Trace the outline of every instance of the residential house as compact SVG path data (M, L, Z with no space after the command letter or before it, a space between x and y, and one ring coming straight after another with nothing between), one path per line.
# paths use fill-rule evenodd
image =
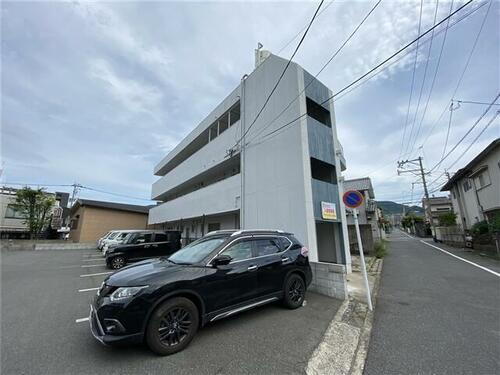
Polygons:
M24 215L15 206L18 189L7 187L0 187L0 238L5 239L28 239L30 235L29 232ZM54 231L57 237L57 231L65 221L69 215L69 210L67 206L68 202L69 194L65 192L58 192L52 193L46 192L46 194L54 197L55 201L55 205L52 214L52 218L50 226Z
M74 242L95 242L110 230L131 229L147 229L148 214L149 210L152 206L146 206L82 199L78 199L70 210L70 226L69 239Z
M470 229L472 225L480 221L486 220L490 220L496 215L500 215L500 138L497 138L475 157L464 167L458 170L443 187L440 191L449 191L451 194L451 200L454 210L457 215L457 221L465 229Z
M422 206L424 210L425 220L426 222L435 226L439 226L439 217L443 214L449 213L454 211L452 203L450 197L430 197L429 199L423 198L422 201Z

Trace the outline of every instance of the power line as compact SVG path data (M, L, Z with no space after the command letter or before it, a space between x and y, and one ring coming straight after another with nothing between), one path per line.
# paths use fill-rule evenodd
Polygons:
M291 63L294 57L298 51L304 40L324 1L325 0L321 0L321 1L316 10L305 31L303 35L290 58L287 63L276 83L270 93L267 97L263 105L248 128L244 132L240 138L232 148L233 149L238 146L241 141L250 130L257 120L264 109L268 103L271 97L277 88L286 71Z
M420 122L418 126L418 130L416 135L414 145L418 140L424 119L427 112L428 107L430 100L434 87L439 69L447 37L448 32L448 28L450 21L448 18L447 24L441 45L440 51L436 65L432 81L427 98L423 113ZM453 8L454 0L452 0L450 6L449 14L451 13ZM479 6L476 10L480 8Z
M278 55L288 47L308 26L307 23L299 32L282 47L277 53ZM334 0L329 3L318 13L317 18L318 18L336 1Z
M455 145L443 158L430 169L430 173L431 172L441 164L460 144L467 136L479 123L486 115L493 105L498 99L500 96L500 92L499 92L487 108L473 125Z
M421 128L428 106L432 93L439 68L448 32L448 28L447 26L444 35L438 59L429 91L424 109L423 114L416 128L415 137L410 150L410 154L412 153L415 146L418 140ZM427 73L427 69L430 59L432 45L434 33L432 33L431 38L431 42L429 48L428 58L426 62L424 76L419 98L413 121L414 125L417 120L421 97L423 93L425 80ZM434 23L436 22L436 18L438 9L439 0L437 0L436 4L436 8L434 18ZM449 14L451 13L453 8L453 0L452 0L450 6ZM450 19L447 20L447 25L449 25ZM409 140L411 143L411 138Z
M383 65L395 57L415 43L433 30L438 27L448 19L459 12L465 7L472 3L473 0L469 0L456 10L452 13L443 19L438 23L416 38L404 46L384 60L373 68L340 90L336 93L325 100L319 105L323 105L335 98L350 88ZM296 118L288 122L276 129L266 134L263 138L270 136L274 134L293 123L306 116L307 116L307 112L302 114Z
M484 102L472 101L455 100L451 100L458 103L459 104L471 104L486 105L490 105L491 103ZM492 104L495 106L500 106L500 104Z
M460 76L456 86L451 96L452 101L458 90L463 80L465 74L468 68L478 42L490 11L491 6L492 4L492 0L488 1L488 7L486 11L483 19L472 46L471 50L469 54L465 65ZM447 103L441 114L433 125L430 131L422 144L422 145L426 143L429 138L432 134L436 126L439 122L446 111L448 107ZM480 5L477 9L478 9L486 4L486 2Z
M149 201L154 201L151 199L149 199L138 197L127 195L116 193L111 192L98 189L86 186L79 186L82 188L88 190L102 193L116 196L121 197L138 200Z
M370 80L383 72L407 56L411 53L415 51L416 48L411 48L399 57L389 64L388 64L383 68L379 70L363 81L359 83L349 90L344 93L336 99L337 102L345 96ZM480 4L466 13L456 20L448 22L446 26L439 30L435 32L435 36L447 31L460 22L474 13L488 3L485 2ZM420 45L430 42L430 37L426 40L422 40Z
M500 110L498 110L495 114L485 126L468 146L464 152L451 164L448 166L447 170L449 170L462 158L475 143L479 138L488 128L493 122L500 114ZM444 175L447 173L443 172L439 177L434 180L431 184L435 182Z
M434 36L434 30L432 30L428 53L425 65L424 72L422 80L422 84L420 88L420 91L415 112L412 123L412 130L414 128L418 114L422 97L424 91L427 74L431 53ZM436 24L437 15L439 4L439 0L437 0L435 10L433 24ZM410 156L413 151L417 137L411 145ZM412 132L411 131L408 141L408 146L410 145L412 136ZM418 126L417 129L418 132ZM448 21L449 23L449 18Z
M45 184L31 183L27 183L9 182L4 182L0 183L3 185L22 186L33 186L52 187L67 187L74 186L71 184Z
M408 123L411 104L412 99L415 80L417 62L418 60L418 56L419 42L417 39L417 43L415 53L415 58L413 66L412 78L407 110L402 141L401 149L398 158L399 159L403 151L405 138L406 136L406 131ZM420 8L418 28L418 35L420 35L421 29L422 12L423 6L423 0L421 0L420 4ZM411 137L411 131L410 134Z
M379 0L370 10L356 27L346 39L332 55L329 59L316 74L313 78L310 79L308 83L290 103L269 123L257 131L253 136L254 137L247 142L249 143L253 139L257 137L266 129L270 126L287 111L290 106L298 99L323 71L333 60L342 50L345 46L353 37L368 18L383 0Z
M154 201L151 199L149 199L116 193L103 190L77 184L48 184L26 183L9 182L5 182L1 185L24 186L30 186L53 187L71 187L80 189L84 189L111 195L127 198L131 199L149 201Z

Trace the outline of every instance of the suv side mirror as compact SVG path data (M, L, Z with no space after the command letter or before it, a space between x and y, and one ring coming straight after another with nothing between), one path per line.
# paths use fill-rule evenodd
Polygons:
M215 267L229 264L231 262L232 258L228 255L220 255L218 256L212 260L211 264Z

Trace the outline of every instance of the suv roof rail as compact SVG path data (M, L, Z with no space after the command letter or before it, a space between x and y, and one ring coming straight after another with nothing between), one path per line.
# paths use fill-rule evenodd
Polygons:
M206 236L211 235L223 233L232 233L236 231L236 229L226 229L224 230L218 230L209 232L205 235L208 235Z
M256 232L275 233L281 233L279 234L290 233L279 229L243 229L245 230L240 230L233 233L231 236L239 235L240 234L250 232Z

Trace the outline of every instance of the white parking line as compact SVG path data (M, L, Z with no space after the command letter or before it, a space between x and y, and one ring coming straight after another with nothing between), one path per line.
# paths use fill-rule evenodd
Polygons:
M89 317L85 317L85 318L76 319L75 322L78 323L89 321Z
M84 268L97 267L107 266L105 265L107 264L94 264L92 265L83 265L80 267Z
M82 259L83 262L92 262L99 261L99 259Z
M94 276L105 275L113 273L114 272L100 272L102 273L88 274L80 275L80 277L90 277Z
M102 254L87 254L82 257L89 257L87 256L94 257L102 257Z
M468 260L460 257L436 246L428 243L422 240L419 241L423 243L438 250L462 261L477 267L498 277L500 277L500 273L498 273L485 267Z
M92 288L82 289L78 290L78 292L82 292L95 291L99 290L99 287L94 287L96 288Z

